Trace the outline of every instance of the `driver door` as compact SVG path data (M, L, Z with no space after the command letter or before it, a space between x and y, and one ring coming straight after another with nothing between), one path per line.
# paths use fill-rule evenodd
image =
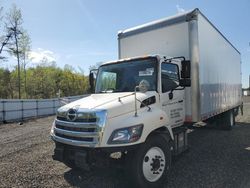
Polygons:
M173 90L179 88L179 70L177 65L172 63L168 63L162 62L161 67L161 87L162 91L161 96L161 103L162 109L166 112L167 116L169 119L170 124L172 128L175 127L182 125L184 121L184 90Z

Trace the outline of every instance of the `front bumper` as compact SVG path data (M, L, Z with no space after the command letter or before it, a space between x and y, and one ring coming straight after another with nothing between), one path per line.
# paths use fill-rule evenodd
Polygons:
M101 148L97 148L81 147L63 144L61 143L55 142L55 144L54 155L52 156L53 160L56 160L65 163L66 165L70 163L74 165L76 167L81 169L88 170L92 167L99 167L104 168L110 166L110 164L113 164L114 160L119 161L110 157L111 154L117 152L121 152L122 156L120 161L125 159L127 153L138 148L141 144L131 146L119 147Z

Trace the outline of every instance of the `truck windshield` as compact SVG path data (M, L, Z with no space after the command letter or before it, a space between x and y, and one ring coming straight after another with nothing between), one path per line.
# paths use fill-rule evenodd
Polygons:
M100 93L121 92L133 92L136 86L143 80L148 82L149 86L149 91L156 91L157 85L157 58L146 58L148 59L143 58L143 59L132 60L104 65L99 68L98 74L96 82L96 93Z

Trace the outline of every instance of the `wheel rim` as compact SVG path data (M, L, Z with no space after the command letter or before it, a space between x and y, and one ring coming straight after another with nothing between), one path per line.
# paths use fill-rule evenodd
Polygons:
M157 147L153 147L151 148L150 148L144 157L143 162L143 174L147 181L148 180L150 182L154 182L158 180L162 175L165 169L166 163L166 161L164 153L161 148Z

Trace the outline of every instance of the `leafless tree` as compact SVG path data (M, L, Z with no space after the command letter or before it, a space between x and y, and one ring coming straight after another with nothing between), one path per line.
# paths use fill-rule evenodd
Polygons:
M23 32L20 39L19 43L20 49L19 47L20 55L20 59L22 60L22 64L24 73L24 84L25 96L27 99L27 81L26 70L26 66L28 63L29 57L29 53L31 49L31 40L27 32L28 31L23 31Z
M21 10L16 7L16 5L13 5L9 12L7 13L6 18L5 29L7 34L6 35L6 39L9 39L5 42L7 43L6 45L8 48L8 52L12 55L13 55L17 58L18 80L18 94L19 100L21 97L21 87L20 68L20 56L21 52L20 49L19 51L21 38L23 34L23 30L22 26L23 22L21 11Z
M7 43L10 37L11 36L0 35L0 55L2 52L4 47ZM3 7L0 7L0 33L3 33L3 17L2 13L3 11ZM5 58L4 56L0 56L0 60L6 59Z

